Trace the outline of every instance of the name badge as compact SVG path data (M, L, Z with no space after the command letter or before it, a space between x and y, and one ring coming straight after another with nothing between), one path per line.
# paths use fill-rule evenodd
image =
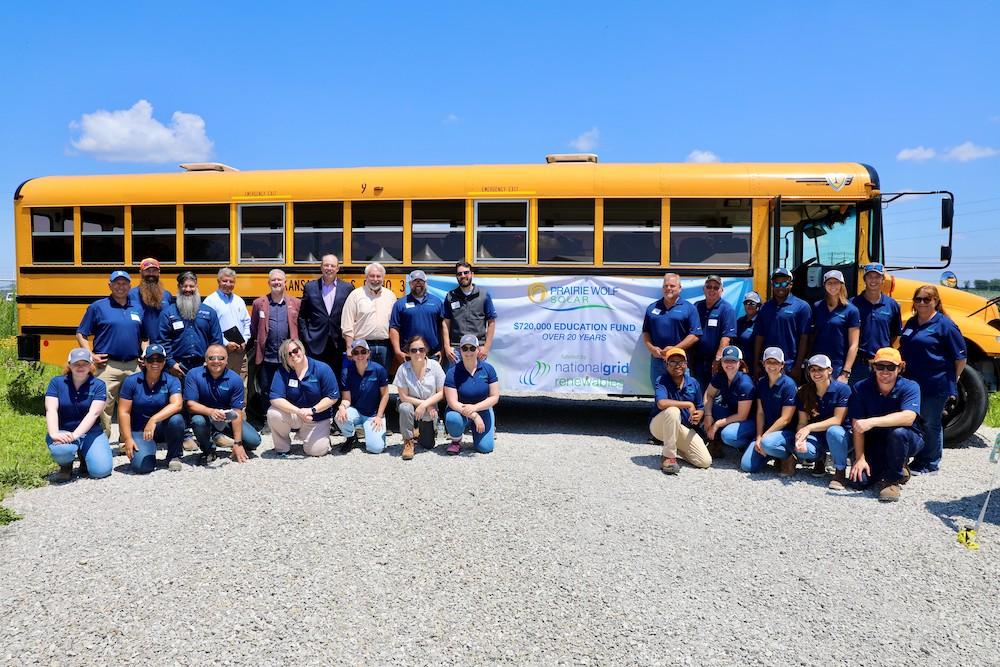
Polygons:
M294 379L289 379L288 384L289 388L295 388L299 386L299 382L298 380L293 378Z
M450 307L454 310L458 309L462 306L460 302L450 302Z
M132 320L137 322L141 322L141 318L138 314L134 312L130 314L130 316Z
M912 335L913 331L912 329L907 328L903 333L902 335L904 336L908 336Z
M416 304L412 302L408 302L405 304L405 308L414 308Z
M175 330L179 330L183 329L185 325L183 321L176 321L172 323L172 328Z
M653 316L654 315L658 315L661 314L662 311L660 309L656 308L655 307L652 311Z
M719 324L717 319L709 319L707 325L707 326L711 327L715 327Z

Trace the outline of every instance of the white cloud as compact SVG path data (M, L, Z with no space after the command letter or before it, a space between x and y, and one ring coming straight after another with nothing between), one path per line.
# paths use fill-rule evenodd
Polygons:
M970 141L964 143L949 149L942 157L946 160L950 160L964 162L1000 155L1000 150L991 147L979 146Z
M213 143L205 134L205 122L199 115L174 111L168 126L153 118L153 107L148 101L141 99L129 109L112 111L100 110L82 116L80 120L70 123L71 129L80 131L80 137L70 142L76 150L103 161L118 162L159 163L178 161L204 161L209 159L212 153Z
M932 148L927 148L921 145L914 148L907 148L900 150L896 157L900 161L916 161L920 162L928 160L936 156L936 151Z
M713 152L708 150L694 149L688 155L686 161L693 163L712 163L719 162L720 160L719 156Z
M581 152L590 152L597 148L599 143L600 133L598 127L594 127L589 130L584 132L568 143L571 147Z
M457 124L460 120L459 116L453 113L448 113L444 118L442 122L445 124Z

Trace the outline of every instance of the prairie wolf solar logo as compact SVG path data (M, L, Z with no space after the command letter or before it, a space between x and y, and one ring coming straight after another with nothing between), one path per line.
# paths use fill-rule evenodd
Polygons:
M537 359L533 364L520 375L519 382L524 385L535 386L539 380L548 374L551 370L551 365Z
M527 285L527 298L534 304L547 310L560 312L587 309L614 309L602 298L616 295L618 288L610 286L588 284L566 285L554 285L549 287L539 281Z

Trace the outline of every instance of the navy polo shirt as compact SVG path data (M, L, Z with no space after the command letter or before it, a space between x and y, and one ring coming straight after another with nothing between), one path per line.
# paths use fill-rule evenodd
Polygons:
M83 419L88 413L93 401L107 401L107 392L105 382L90 375L78 389L74 385L71 374L64 374L50 379L45 395L47 397L54 397L58 399L58 406L57 410L59 429L71 432L78 428ZM96 420L88 432L102 431L100 420Z
M128 376L124 381L118 398L132 401L130 413L130 427L133 432L143 430L151 417L168 405L171 395L182 394L180 381L169 373L163 372L158 382L151 388L146 384L144 371Z
M683 378L683 382L680 387L668 373L658 376L654 391L655 401L668 400L687 402L692 402L698 410L704 409L704 397L699 382L693 377L686 374ZM681 408L681 421L690 425L690 410ZM651 416L655 416L656 412Z
M697 311L693 305L682 298L678 298L674 305L667 309L662 298L647 307L643 320L642 331L650 336L651 343L656 347L665 348L676 345L690 334L701 336L703 332Z
M859 357L863 359L871 359L879 349L892 346L892 341L900 335L902 329L900 305L892 298L883 294L875 305L869 302L862 293L853 299L852 304L859 310L860 324Z
M460 362L450 367L447 372L444 385L457 390L458 399L461 403L476 404L486 399L489 395L489 385L498 382L498 376L493 366L486 361L478 361L475 371L471 375L466 368L464 363Z
M159 323L159 340L165 347L167 354L167 365L172 366L180 359L195 357L203 359L209 344L225 345L217 315L214 310L203 304L199 308L193 320L182 320L175 304L169 304L161 313Z
M755 336L763 339L763 349L774 346L783 350L787 367L793 366L797 357L799 342L802 336L809 333L812 314L810 306L804 301L790 293L781 305L772 299L763 304L758 312L755 328Z
M427 294L422 301L416 300L411 293L396 301L391 312L389 327L399 331L401 349L409 338L415 335L420 335L425 339L429 347L428 354L440 349L440 325L442 321L443 305L442 301L433 295Z
M793 379L783 373L772 386L767 376L760 379L757 384L756 390L764 415L765 430L775 423L780 417L784 407L797 406L797 386ZM793 428L796 423L794 416L792 420L785 428Z
M341 371L341 387L344 392L350 392L350 403L362 416L369 417L376 415L381 397L381 387L387 387L389 383L387 371L383 366L375 362L369 361L363 375L359 373L356 365L353 361L349 363L345 363Z
M156 308L149 307L143 304L138 285L130 289L128 296L129 301L142 313L142 318L143 338L151 342L158 342L159 328L159 317L163 309L171 303L173 299L173 295L167 290L163 289L163 297L160 306Z
M810 415L809 423L826 420L834 416L835 408L848 407L852 391L848 384L833 381L823 396L819 397L818 406L819 415L814 416ZM800 396L797 400L796 404L798 410L804 411L804 407Z
M184 380L183 399L195 401L209 408L222 410L235 409L243 409L245 405L245 394L242 380L238 374L226 367L218 378L213 377L207 367L202 366L190 370L186 375Z
M848 329L860 327L860 313L853 304L837 305L831 312L824 299L816 302L813 307L813 329L815 336L811 354L824 354L830 358L835 370L843 368L848 348Z
M269 395L270 401L281 398L300 408L311 408L323 398L339 399L340 394L336 378L332 369L323 362L307 358L308 364L305 375L300 379L295 372L286 370L282 364L273 377ZM315 421L332 418L332 407L315 414Z
M738 319L736 327L737 331L736 338L734 344L740 348L747 363L752 366L754 361L754 331L756 319L750 319L745 315Z
M117 360L135 360L141 352L142 329L142 314L127 298L125 305L121 305L110 296L92 303L87 309L77 331L85 337L94 336L93 351L98 354L107 354Z
M697 345L699 351L703 359L714 360L720 341L722 337L736 338L737 333L735 308L724 299L720 298L710 309L705 300L700 301L695 304L696 311L698 312L702 333Z
M957 395L957 383L955 377L955 361L967 358L966 344L959 329L949 317L937 312L934 317L921 326L916 316L910 318L905 324L900 339L900 352L906 364L905 376L915 380L924 392L944 394L950 396Z
M860 419L884 416L905 410L911 410L919 416L911 428L917 428L920 421L920 411L921 407L920 388L916 382L903 377L898 377L895 386L885 397L880 393L876 377L869 377L857 383L854 388L854 393L850 400L849 414L852 419Z
M735 415L738 410L738 404L742 401L752 401L755 397L755 389L753 379L747 374L738 370L731 384L724 372L717 373L710 381L710 385L718 391L715 402L726 408L730 415Z

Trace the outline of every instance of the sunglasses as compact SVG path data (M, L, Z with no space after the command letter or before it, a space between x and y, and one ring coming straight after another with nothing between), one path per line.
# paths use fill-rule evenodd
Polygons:
M466 270L464 271L457 271L455 275L459 276L469 275L473 272Z
M466 352L473 352L479 349L475 346L469 345L465 345L460 347L461 351Z
M359 348L352 351L352 356L364 356L368 354L370 350L366 350L362 348Z
M933 301L933 297L914 297L912 302L917 303L928 304Z
M146 357L146 363L165 363L165 356L155 355L154 356Z
M895 371L898 367L897 365L890 363L877 363L872 365L876 371L883 372L891 372Z
M410 353L422 353L426 352L426 348L424 347L411 347L409 350Z
M791 285L791 281L773 281L772 286L776 288L787 288Z
M743 304L745 307L754 306L758 306L757 302L751 301L747 300L749 301L744 301Z
M227 357L223 356L215 355L216 356L211 356L207 357L208 362L209 361L223 361L227 360Z
M301 354L301 349L297 348L293 348L295 349L288 349L287 352L289 356L293 356Z
M674 366L674 367L687 365L687 361L685 360L670 360L665 363L669 366Z
M720 290L722 286L716 285L706 285L705 284L704 289L714 291Z

